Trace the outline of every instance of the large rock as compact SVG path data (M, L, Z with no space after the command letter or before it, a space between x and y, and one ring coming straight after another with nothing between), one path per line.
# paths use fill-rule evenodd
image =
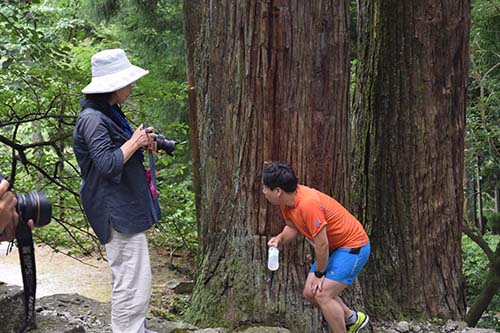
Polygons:
M37 333L63 333L97 332L102 333L111 332L109 321L110 317L110 304L96 301L77 294L58 294L44 297L37 300L37 313L38 330L33 331ZM58 322L62 324L58 327L51 327L52 323Z
M191 332L197 328L189 323L173 322L154 318L147 320L147 328L155 332L162 333L168 333L187 332Z
M23 290L17 286L13 286L0 282L0 333L18 333L24 322L25 315L24 310ZM51 316L46 317L40 314L41 310L37 305L40 300L36 300L35 306L37 306L36 321L36 328L29 332L48 333L84 333L85 331L81 325L75 324L70 322L64 318L51 317Z
M86 331L82 326L73 324L67 321L58 318L44 317L39 317L37 321L37 328L28 332L39 333L85 333Z
M17 333L21 326L24 320L24 316L23 293L21 288L17 286L10 286L0 281L0 333Z

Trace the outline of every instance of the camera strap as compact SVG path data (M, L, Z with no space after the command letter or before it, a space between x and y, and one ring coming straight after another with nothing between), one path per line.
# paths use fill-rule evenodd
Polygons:
M152 153L149 153L149 166L151 177L151 179L155 193L157 191L156 174L154 157ZM154 208L156 211L158 220L161 219L161 211L158 200L158 196L152 196L153 204Z
M29 226L23 221L21 216L20 216L18 225L16 229L16 237L18 244L18 248L20 259L24 291L23 293L24 299L25 319L22 327L18 333L23 333L28 331L31 329L36 328L35 315L36 277L35 256L32 236L32 232Z

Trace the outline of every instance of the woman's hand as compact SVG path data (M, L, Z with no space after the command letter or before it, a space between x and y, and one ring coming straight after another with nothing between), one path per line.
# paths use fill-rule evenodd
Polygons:
M125 164L138 149L145 149L152 150L156 149L156 143L154 139L155 138L154 129L153 127L144 128L142 123L135 131L129 140L128 140L120 147L123 153L124 161Z
M135 149L145 148L152 149L156 144L154 140L155 136L153 127L147 127L146 129L142 123L135 131L132 136L129 140L137 148Z

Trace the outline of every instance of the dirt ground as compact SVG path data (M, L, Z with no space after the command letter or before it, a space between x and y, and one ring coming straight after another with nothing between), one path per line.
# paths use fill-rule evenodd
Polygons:
M111 298L110 273L107 262L99 258L81 257L75 259L63 254L63 251L56 253L47 246L35 246L35 253L37 272L37 298L43 297L55 294L78 294L102 302L109 302ZM172 320L180 320L189 301L192 288L192 276L195 265L194 256L187 251L178 250L171 252L164 249L150 246L150 253L153 281L153 286L150 309L153 316L163 319ZM7 255L8 242L0 242L0 280L8 284L22 287L22 278L19 261L19 257L16 247Z
M150 304L150 310L151 314L158 318L170 320L177 320L182 319L182 316L190 301L192 291L195 262L194 255L186 251L179 250L171 252L160 248L150 248L150 252L153 280L153 285L152 296Z

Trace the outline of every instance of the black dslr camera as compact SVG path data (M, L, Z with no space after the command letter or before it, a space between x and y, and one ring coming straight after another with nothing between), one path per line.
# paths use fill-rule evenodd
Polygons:
M23 223L27 223L28 220L33 219L35 227L41 227L46 225L49 223L52 216L52 206L44 192L29 192L31 193L21 194L16 196L18 202L16 207L19 217L19 222ZM4 179L8 181L7 178L0 174L0 181Z
M44 192L29 192L31 193L17 195L17 204L16 208L18 215L18 224L15 231L21 266L21 270L23 281L24 292L23 292L25 316L24 322L17 332L24 333L36 327L35 310L36 280L36 269L34 247L33 243L32 232L27 223L30 219L33 220L35 227L42 227L49 223L52 216L52 206ZM0 181L7 178L0 174ZM9 191L12 186L12 182L9 181L10 184Z
M161 149L165 151L168 155L173 156L173 152L176 148L177 141L167 139L165 136L159 134L155 134L155 140L157 144L158 149Z
M170 140L165 137L165 136L158 134L154 133L154 140L157 144L157 148L165 151L168 155L173 156L173 152L176 148L176 146L177 142L174 140ZM148 133L152 132L147 129L149 125L144 125L143 129L147 131L147 133Z

